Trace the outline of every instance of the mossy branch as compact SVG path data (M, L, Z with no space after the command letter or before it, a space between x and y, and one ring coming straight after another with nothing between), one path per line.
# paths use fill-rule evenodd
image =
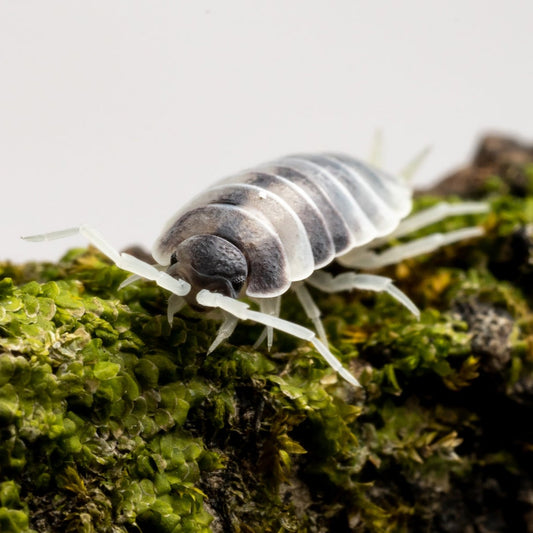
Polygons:
M241 324L230 342L208 356L206 352L216 332L216 322L186 310L175 318L171 328L166 319L166 293L152 284L142 282L117 290L127 275L93 250L72 250L57 264L0 265L0 531L166 532L349 531L479 531L490 523L491 531L523 530L532 512L533 392L533 196L511 196L500 189L490 197L492 208L488 216L455 217L418 234L482 223L487 235L395 266L385 271L423 309L420 322L387 296L357 292L327 296L315 293L331 341L339 358L365 386L357 391L336 376L309 346L279 334L272 353L250 348L260 332L258 325ZM283 315L303 325L307 321L291 296L285 297ZM418 198L418 209L437 201L435 195ZM483 183L493 191L495 177Z

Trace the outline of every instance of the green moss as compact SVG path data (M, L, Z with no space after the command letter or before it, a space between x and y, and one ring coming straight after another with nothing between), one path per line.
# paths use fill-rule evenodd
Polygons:
M517 529L530 506L515 501L529 486L532 445L530 426L533 388L533 334L531 270L526 259L521 262L507 249L517 230L533 223L533 198L494 197L489 216L456 217L421 231L419 235L482 223L488 232L482 239L461 243L385 270L423 310L419 322L387 296L357 292L327 296L314 292L336 354L364 385L356 391L335 375L308 345L279 334L271 354L250 347L261 331L257 325L241 324L232 339L212 354L205 355L218 325L186 309L171 326L166 322L166 292L142 281L118 290L127 275L93 250L70 250L58 264L0 265L0 531L175 532L232 531L456 531L483 520L492 511L486 482L498 483L501 508L509 504ZM484 305L509 325L501 366L486 366L494 339L489 335L487 350L479 348L466 306ZM284 299L283 315L307 326L307 321L291 295ZM417 208L433 204L437 198L419 198ZM513 415L525 420L519 428L512 424Z

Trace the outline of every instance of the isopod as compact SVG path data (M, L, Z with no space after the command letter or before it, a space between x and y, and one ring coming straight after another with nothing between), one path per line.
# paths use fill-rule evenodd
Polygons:
M445 233L437 233L377 252L391 238L397 238L449 216L485 212L488 205L478 202L442 203L406 218L412 208L412 190L404 178L390 175L374 166L343 154L325 153L287 156L231 176L214 184L180 209L165 226L153 249L155 266L115 250L98 231L87 225L24 238L31 241L51 240L80 233L121 268L133 274L122 286L142 277L153 281L171 293L168 309L169 322L186 302L197 309L219 308L222 312L223 320L209 353L232 334L239 320L251 320L267 326L257 343L266 338L270 350L274 328L310 342L334 370L356 387L360 384L330 351L318 309L307 288L307 284L326 292L360 289L387 293L418 317L419 311L415 304L386 277L350 270L334 277L322 269L334 261L350 269L373 270L460 240L480 236L484 231L479 227L469 227ZM289 289L293 289L317 332L279 317L281 298ZM260 310L253 310L243 297L256 303Z

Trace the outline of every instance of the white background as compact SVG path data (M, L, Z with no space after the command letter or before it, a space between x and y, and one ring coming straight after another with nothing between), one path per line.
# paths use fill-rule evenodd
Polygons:
M302 0L236 1L34 0L0 0L0 214L1 260L56 259L69 247L84 245L83 238L34 244L21 241L18 236L70 227L83 222L96 225L119 249L135 242L149 248L168 217L194 193L219 177L291 151L332 149L366 157L376 128L385 132L385 168L396 171L428 143L435 147L418 180L427 183L468 160L478 135L488 130L509 131L533 142L533 2L477 0L328 1Z

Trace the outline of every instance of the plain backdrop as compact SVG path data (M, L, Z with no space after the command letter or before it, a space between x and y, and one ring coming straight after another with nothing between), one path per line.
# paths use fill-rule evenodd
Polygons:
M0 175L2 206L0 210L1 260L56 259L70 247L86 245L81 237L37 245L19 240L20 236L89 223L98 227L118 249L137 243L149 249L165 222L183 203L212 181L249 166L295 151L337 150L366 158L376 129L384 133L384 168L397 171L426 144L434 148L417 181L427 184L467 161L481 132L502 131L533 141L533 2L477 0L328 1L300 0L239 1L33 0L0 0Z

